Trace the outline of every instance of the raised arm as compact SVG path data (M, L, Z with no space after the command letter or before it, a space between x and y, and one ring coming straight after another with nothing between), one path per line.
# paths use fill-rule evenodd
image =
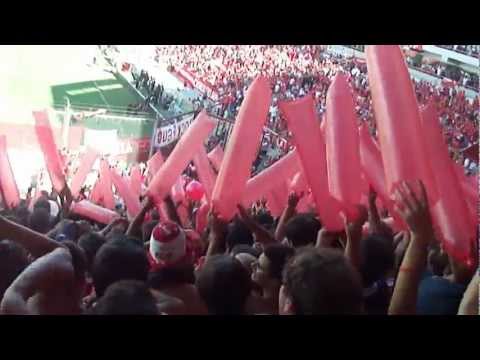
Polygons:
M283 241L285 234L285 226L288 221L296 214L296 207L299 201L304 194L302 191L300 194L293 192L289 194L287 206L284 210L281 216L275 232L275 240L279 242Z
M10 239L20 244L30 253L35 257L40 257L52 251L61 246L58 242L51 239L47 236L32 230L28 228L8 220L2 216L0 216L0 238Z
M402 262L400 267L388 312L391 315L415 314L418 289L422 273L425 269L428 252L428 244L433 241L434 237L432 224L426 192L424 185L420 182L421 193L419 198L408 184L403 182L396 191L397 202L396 209L408 225L411 233L411 238Z
M464 294L458 310L458 315L479 315L480 301L479 293L480 283L480 267L470 282Z
M150 197L146 197L144 200L143 206L140 211L131 222L127 230L126 235L129 236L135 236L135 234L140 233L141 233L140 228L148 211L151 210L154 205L153 201Z
M14 281L6 291L2 300L0 307L0 312L4 314L12 314L21 315L36 314L37 310L29 307L28 300L34 295L38 293L47 293L53 289L65 286L65 282L74 282L74 270L72 264L72 258L68 249L62 248L58 248L50 253L38 259L28 266Z
M208 220L208 225L210 230L209 235L209 242L205 258L206 258L206 262L212 256L216 254L221 254L225 252L225 244L227 232L227 224L223 220L219 218L218 212L213 208L209 211Z
M239 213L241 219L249 229L255 236L256 241L265 244L275 242L275 240L271 234L262 226L252 218L252 217L248 212L242 205L238 204L237 206Z
M346 237L345 256L351 263L356 269L360 270L361 263L361 259L360 248L362 237L362 230L363 224L367 221L368 215L367 209L364 206L360 205L358 206L359 214L357 220L351 223L347 223L346 217L344 217L344 220Z

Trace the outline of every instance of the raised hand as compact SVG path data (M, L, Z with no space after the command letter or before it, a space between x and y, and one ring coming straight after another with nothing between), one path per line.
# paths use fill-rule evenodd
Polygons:
M431 217L429 209L428 200L425 188L422 182L418 180L418 184L420 188L420 197L413 190L410 184L404 182L400 183L395 192L396 198L395 210L396 210L407 224L412 232L413 233L418 235L425 239L433 234L433 230Z
M296 192L291 192L288 197L288 206L292 208L296 208L297 205L300 200L305 194L303 191L297 194Z

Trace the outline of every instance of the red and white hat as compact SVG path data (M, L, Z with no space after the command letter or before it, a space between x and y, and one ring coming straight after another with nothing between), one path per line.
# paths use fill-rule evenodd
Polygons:
M174 222L164 222L159 224L154 228L150 239L149 256L152 265L160 265L162 266L174 264L176 263L186 256L186 236L184 230Z

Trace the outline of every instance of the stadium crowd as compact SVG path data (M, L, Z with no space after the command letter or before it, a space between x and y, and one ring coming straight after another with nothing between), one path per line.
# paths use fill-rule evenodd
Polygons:
M80 154L64 150L61 155L67 182L59 193L51 189L46 173L32 181L32 187L16 207L10 207L0 198L0 314L81 315L259 315L403 315L407 314L478 315L480 278L477 261L469 266L446 253L434 224L424 183L402 182L395 192L395 208L406 227L400 232L390 225L391 215L380 203L374 190L370 188L365 205L358 205L356 220L343 219L344 229L336 232L327 231L313 207L301 210L299 203L310 194L292 190L278 217L273 215L267 199L258 200L248 207L237 203L237 214L228 222L213 208L205 210L201 199L188 189L200 178L192 161L181 177L182 200L170 192L159 207L151 197L141 195L141 210L131 217L116 185L114 193L116 217L107 224L92 220L73 211L72 204L83 199L92 199L94 188L85 185L77 197L71 193L71 179L80 166ZM342 70L347 73L354 92L360 122L367 123L373 136L376 132L365 63L321 53L315 46L176 47L160 47L160 56L170 58L172 67L187 66L208 81L223 103L218 115L227 118L234 118L253 77L260 72L270 79L273 95L268 124L272 131L288 139L288 131L277 106L279 100L299 98L313 91L319 117L324 116L326 93L334 74ZM478 97L471 104L462 92L446 87L434 87L424 82L413 82L420 105L433 98L438 108L442 125L452 147L462 148L474 142L478 134ZM142 186L148 186L153 177L153 165L139 164ZM125 163L110 163L123 177L133 176L133 168ZM94 184L100 171L94 168L86 182ZM208 140L207 150L216 145L219 137ZM221 59L216 68L206 59ZM264 136L263 145L268 146L271 141ZM100 195L99 205L107 205ZM278 153L270 158L276 159L282 155Z
M312 91L316 100L319 119L325 114L327 90L336 72L342 71L347 73L355 94L357 114L360 122L366 122L375 137L376 128L365 63L357 59L331 54L321 50L319 46L206 46L157 46L157 55L168 60L170 66L174 68L184 68L207 84L213 93L217 93L222 106L219 110L219 116L234 119L242 101L246 90L256 74L263 74L269 77L274 94L270 110L268 124L270 128L284 138L289 138L286 126L278 111L278 101L286 99L296 99ZM467 99L464 91L446 83L435 86L425 81L419 81L412 79L420 105L426 104L430 98L434 98L452 153L456 153L478 142L479 98ZM473 84L473 77L465 77L473 86L478 83L478 76Z

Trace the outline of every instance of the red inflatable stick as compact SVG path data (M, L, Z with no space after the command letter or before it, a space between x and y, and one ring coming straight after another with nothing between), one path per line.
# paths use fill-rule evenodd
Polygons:
M263 126L267 118L271 99L271 91L270 86L266 78L258 76L250 86L246 93L245 98L242 103L238 114L229 140L226 147L225 155L220 168L212 195L212 203L215 208L225 220L230 220L237 211L237 206L242 199L246 184L250 177L252 164L258 153L262 134Z
M142 192L142 176L140 168L138 164L134 166L133 166L131 170L130 177L130 188L137 198L139 198Z
M147 165L148 179L151 180L161 167L163 165L164 161L163 157L160 151L158 151L147 161Z
M127 213L130 218L133 218L140 212L141 208L140 200L136 195L130 188L127 179L118 174L114 168L110 168L111 179L115 187L119 194L123 199L126 207Z
M262 198L267 193L274 189L275 189L288 179L294 176L300 170L300 166L297 151L293 150L282 158L247 181L243 199L243 204L248 207L254 202Z
M277 217L281 216L283 209L282 211L281 205L278 200L276 196L275 195L274 196L273 191L266 194L265 193L266 205L272 216Z
M360 158L359 153L359 144L357 122L352 95L352 91L343 74L337 74L333 80L328 90L326 102L327 113L325 127L326 154L328 173L328 182L330 194L339 201L346 214L349 221L354 221L358 214L356 208L360 201L362 191Z
M208 219L209 206L207 202L202 202L201 206L200 207L197 211L195 215L195 221L196 229L197 233L202 234L206 227L207 227Z
M307 212L309 211L308 194L309 190L307 185L303 173L303 169L295 175L290 183L289 190L290 192L294 192L300 195L303 191L303 198L302 196L297 205L297 211L301 213Z
M474 239L476 234L475 225L471 220L467 204L463 195L463 191L451 162L449 155L447 146L443 138L438 118L434 104L430 102L422 111L422 120L423 134L429 134L426 138L427 152L433 169L435 181L439 196L439 202L432 209L432 215L437 224L442 236L445 248L448 252L458 260L467 263L471 260Z
M102 192L102 185L99 179L97 179L97 180L92 188L88 198L90 202L97 204L97 205L101 203L102 201L101 190Z
M79 194L81 188L84 183L87 176L99 155L94 149L89 148L81 160L81 164L74 176L70 188L71 192L74 198L77 198Z
M100 165L100 179L101 189L100 194L103 204L107 209L114 210L115 208L115 202L112 190L112 183L110 171L109 166L106 160L101 160Z
M103 224L109 224L113 219L120 217L117 213L113 211L97 205L90 202L91 201L83 200L81 201L72 203L71 208L71 212Z
M57 193L61 192L65 186L65 177L60 156L55 143L51 126L48 117L47 110L43 111L34 111L33 116L35 120L35 129L37 136L38 142L43 153L46 165L51 181L53 187Z
M425 185L429 199L432 205L437 201L438 197L430 164L427 158L424 139L428 135L421 132L420 115L416 98L408 70L400 47L396 45L375 45L366 47L366 59L370 86L377 125L379 140L385 171L387 190L391 197L393 188L402 180L411 181L422 180Z
M6 207L9 209L13 208L19 205L20 201L20 197L19 192L11 166L7 151L6 139L5 135L0 135L0 190L3 195L3 199Z
M170 155L155 175L149 185L147 192L154 200L158 207L168 193L175 182L192 159L199 150L215 126L217 121L208 116L205 111L202 111L193 122L182 136L178 142Z
M330 196L328 190L327 168L326 161L325 145L315 112L313 97L309 95L300 99L289 102L280 102L279 107L286 119L289 129L293 134L294 139L296 143L298 153L305 177L311 189L312 193L319 216L326 228L331 231L341 231L344 227L340 214L341 208L337 201Z
M222 161L223 161L224 153L220 145L217 145L215 148L208 153L208 158L215 169L218 172L220 169Z
M214 186L216 180L216 176L210 164L205 148L202 146L194 157L193 160L197 173L198 177L204 188L206 197L209 203L211 201L211 197Z

